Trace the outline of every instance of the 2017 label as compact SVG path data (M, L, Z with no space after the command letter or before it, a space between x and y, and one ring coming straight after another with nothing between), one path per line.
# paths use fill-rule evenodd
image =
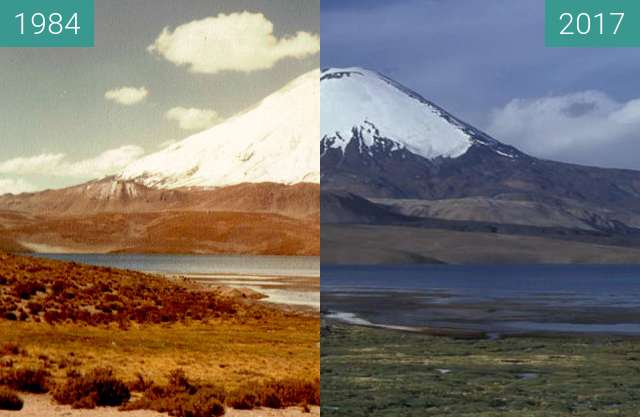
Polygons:
M592 33L592 29L597 30L600 35L605 35L605 14L601 12L593 16L587 13L579 13L575 19L573 14L568 12L560 14L560 20L566 23L560 33L562 35L576 35L576 31L578 35L587 35ZM617 35L620 29L624 19L625 13L621 12L610 12L607 16L616 18L616 24L612 31L612 35ZM596 26L592 25L592 20Z
M640 1L636 0L546 0L545 44L550 47L640 47Z

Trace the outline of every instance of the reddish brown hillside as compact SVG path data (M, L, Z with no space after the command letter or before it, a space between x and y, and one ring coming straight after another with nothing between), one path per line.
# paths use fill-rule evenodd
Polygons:
M271 255L319 255L319 238L320 188L318 184L299 184L290 186L272 183L246 184L214 189L194 188L170 190L153 189L140 184L108 178L65 189L18 195L7 195L0 197L0 248L10 251L69 252L206 253L266 254Z
M0 210L23 213L42 214L49 216L72 216L110 212L131 213L169 211L229 211L277 213L292 217L305 217L311 214L318 214L320 209L319 185L306 183L289 186L275 183L245 184L220 188L186 188L171 190L154 189L131 181L123 181L112 178L104 179L58 190L48 190L42 192L0 196Z
M311 220L297 219L269 213L215 212L182 212L173 211L150 213L104 213L85 216L70 216L48 219L43 219L6 230L4 236L7 250L18 250L21 246L43 252L93 252L97 253L114 252L147 253L195 253L210 254L225 253L267 255L285 255L318 256L320 244L320 227L317 217Z
M115 322L125 325L130 322L145 323L164 323L235 315L242 309L245 315L252 308L215 291L206 289L188 281L176 282L163 278L136 272L16 256L0 252L0 320L29 321L55 323L70 321L91 324L107 324Z

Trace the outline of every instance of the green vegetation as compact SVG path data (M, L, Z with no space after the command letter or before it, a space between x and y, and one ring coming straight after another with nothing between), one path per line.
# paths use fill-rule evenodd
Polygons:
M398 417L424 416L487 417L565 417L638 416L640 407L640 341L622 338L546 337L509 338L498 340L464 340L336 324L323 323L321 359L322 416L327 417Z

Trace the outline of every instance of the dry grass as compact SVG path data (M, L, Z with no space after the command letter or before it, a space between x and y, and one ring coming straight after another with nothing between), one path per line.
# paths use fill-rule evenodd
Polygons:
M131 272L13 256L0 253L0 300L4 314L0 319L0 383L19 390L40 392L51 387L60 401L79 407L89 407L102 404L94 388L84 393L79 387L91 386L90 381L109 382L107 392L113 392L119 381L127 382L127 389L148 392L173 385L168 376L174 369L182 369L197 390L179 402L186 416L198 417L207 413L214 413L224 401L212 395L211 387L219 387L229 397L247 391L249 386L258 388L256 404L275 406L314 403L319 394L319 385L315 382L319 376L319 320L317 316L278 309L240 298L230 298L190 282L175 283L162 278ZM94 369L110 367L109 376ZM145 314L137 314L142 305L149 307ZM8 313L13 314L16 320L6 319Z
M294 406L320 405L320 382L319 378L312 380L306 380L291 378L287 378L282 380L275 380L259 383L247 384L235 391L231 392L227 399L227 403L234 408L239 409L251 409L259 407L275 408L276 409Z
M168 412L171 416L190 417L210 417L224 414L224 404L237 409L252 409L262 407L277 409L293 406L303 406L306 410L309 405L320 405L320 385L318 377L312 381L295 380L290 378L277 381L259 382L245 381L241 387L230 391L218 385L200 385L189 380L184 371L178 369L171 372L166 385L162 386L155 385L147 386L142 397L124 406L123 410L149 409L161 412Z
M172 369L181 368L192 378L203 383L219 384L231 390L237 387L247 380L265 381L274 379L279 380L288 378L313 379L319 375L319 336L316 319L300 316L271 322L257 323L226 322L220 319L206 323L135 326L128 330L114 328L83 326L68 324L51 326L37 323L16 323L0 321L0 346L7 342L17 343L26 354L3 357L13 362L12 369L46 367L56 381L63 382L70 368L86 374L96 367L112 366L117 375L128 381L137 380L139 372L148 380L163 384L167 382L166 377Z

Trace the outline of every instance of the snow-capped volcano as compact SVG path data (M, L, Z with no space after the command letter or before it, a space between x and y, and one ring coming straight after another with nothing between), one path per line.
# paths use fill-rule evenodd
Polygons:
M247 183L271 182L285 184L292 184L305 182L318 183L320 176L318 140L320 120L320 70L314 70L299 77L280 90L266 98L255 107L207 130L187 138L159 152L147 156L128 166L120 176L119 180L133 180L148 186L162 188L175 188L188 186L219 187Z
M610 207L616 210L622 207L640 213L640 174L636 172L593 168L542 160L526 154L489 136L400 84L376 72L358 68L326 69L321 72L321 129L320 142L322 191L348 192L369 198L438 200L472 198L494 198L543 202L554 205L571 200L578 206Z
M411 90L376 72L360 68L324 69L321 74L321 150L323 154L330 149L339 149L344 153L348 145L355 140L359 150L370 154L382 152L388 153L405 149L412 153L428 159L434 159L439 157L456 158L466 153L473 144L488 146L505 157L517 157L517 151L498 142L482 132L456 118Z

